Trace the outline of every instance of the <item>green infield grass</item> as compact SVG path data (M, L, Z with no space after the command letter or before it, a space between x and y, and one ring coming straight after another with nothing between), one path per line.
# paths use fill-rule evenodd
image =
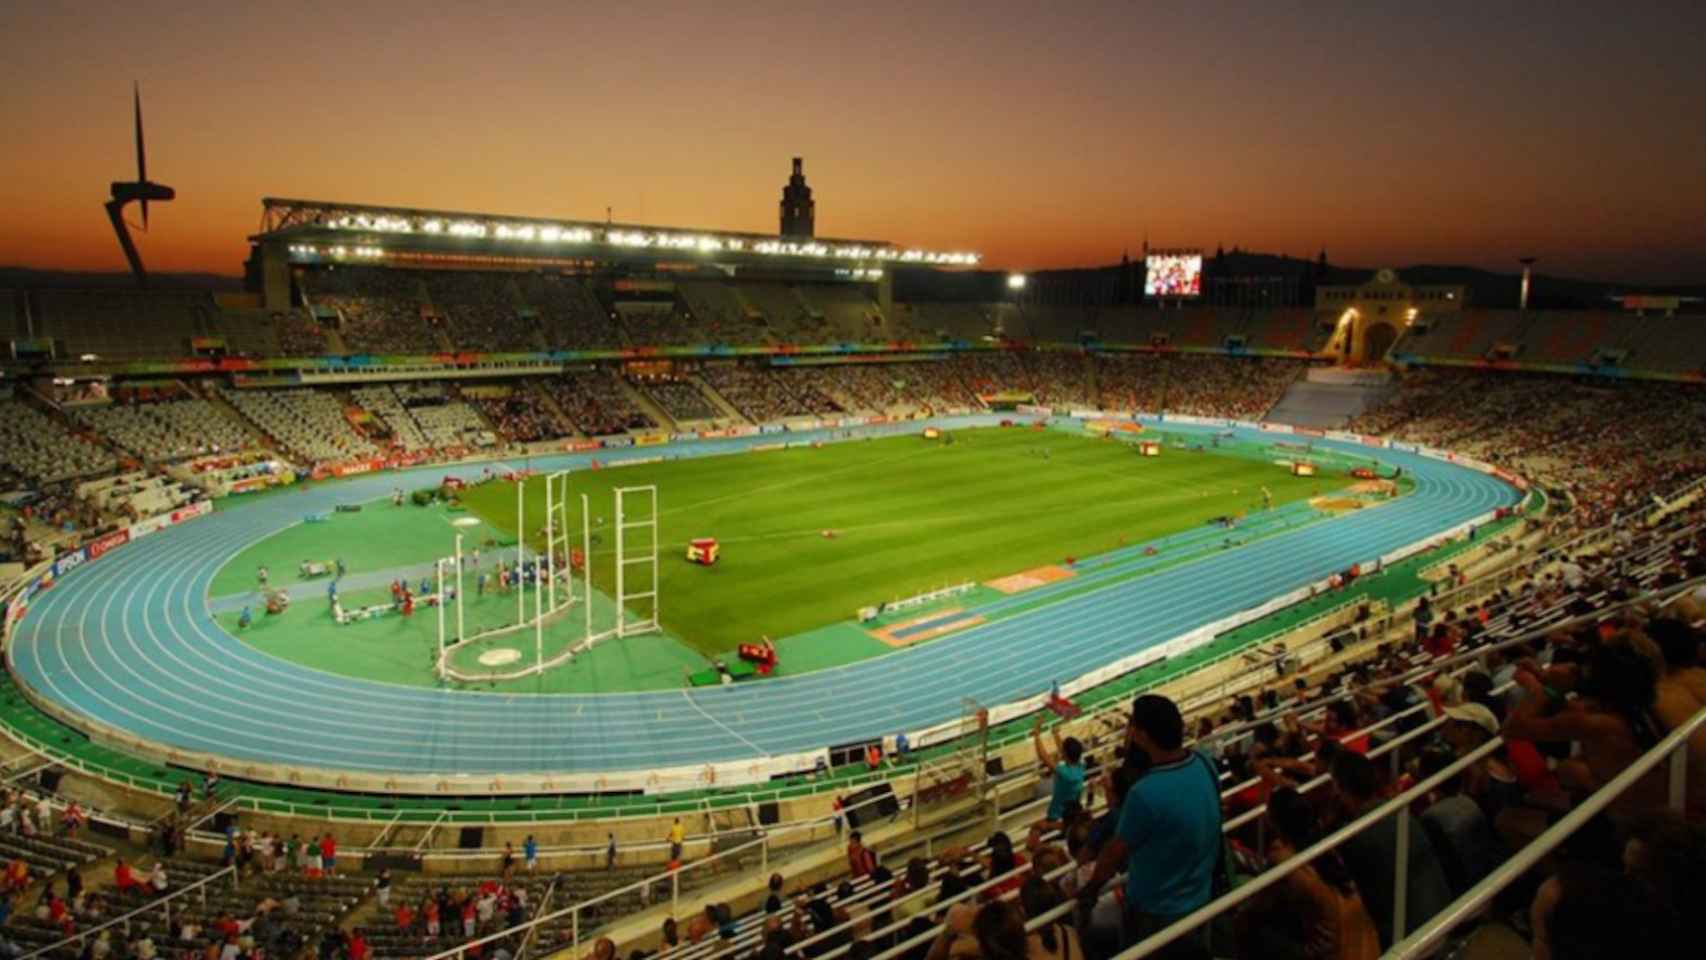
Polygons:
M594 585L611 594L615 588L613 487L657 486L660 613L667 630L704 654L720 654L765 635L778 639L853 618L858 609L968 581L983 581L1095 554L1207 523L1215 517L1262 510L1265 485L1276 507L1343 486L1343 477L1295 478L1255 450L1195 452L1169 447L1160 458L1139 458L1132 446L1067 430L993 427L952 432L946 441L907 436L583 470L570 475L567 520L580 543L580 493L588 496L594 540L591 554ZM517 515L514 483L497 481L465 490L461 500L490 526L513 534ZM523 511L529 547L544 549L544 480L536 477L527 483ZM689 539L717 538L722 558L711 568L690 563L683 556ZM632 594L651 589L649 566L629 565L626 588ZM644 554L651 533L643 527L629 531L628 552ZM629 501L629 522L648 518L642 501ZM644 600L629 609L644 616Z

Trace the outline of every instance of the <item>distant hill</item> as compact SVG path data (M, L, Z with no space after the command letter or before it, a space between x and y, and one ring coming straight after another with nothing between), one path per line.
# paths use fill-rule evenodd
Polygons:
M0 288L106 289L135 288L134 278L127 272L92 272L45 270L31 268L0 266ZM203 289L212 292L234 292L242 290L242 277L203 273L150 273L149 278L151 289Z

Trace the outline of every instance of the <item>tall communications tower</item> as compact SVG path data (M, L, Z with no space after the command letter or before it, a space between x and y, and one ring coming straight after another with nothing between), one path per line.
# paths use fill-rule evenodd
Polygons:
M780 205L780 236L787 238L813 238L815 231L815 206L811 189L806 183L803 171L803 159L795 156L792 161L792 175L783 190Z

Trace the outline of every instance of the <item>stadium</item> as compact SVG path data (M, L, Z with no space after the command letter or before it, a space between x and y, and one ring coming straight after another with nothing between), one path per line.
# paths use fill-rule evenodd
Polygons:
M112 939L191 951L397 957L576 955L899 957L950 940L1021 899L1027 931L1070 927L1091 946L1102 874L1088 825L1109 816L1120 846L1143 784L1206 768L1214 852L1250 891L1220 891L1123 946L1135 957L1224 917L1254 922L1258 892L1291 874L1264 861L1275 838L1357 877L1367 937L1399 956L1474 937L1465 912L1494 896L1489 880L1602 810L1649 843L1624 803L1699 818L1703 713L1685 699L1699 641L1706 349L1696 300L1642 293L1579 309L1536 309L1527 294L1374 270L1159 247L1102 270L986 271L976 253L814 235L814 203L796 158L775 235L266 197L240 292L35 288L0 291L0 326L8 340L0 450L6 480L5 701L8 891L46 879L42 910L6 925L17 956L79 957ZM1579 702L1609 703L1611 675L1646 677L1640 714L1658 725L1616 768L1573 773L1569 733L1533 716L1511 690L1540 684L1539 664L1590 664ZM56 876L113 875L104 908L63 923ZM1332 828L1283 815L1329 792L1349 806ZM1398 866L1356 844L1398 823ZM1261 956L1230 922L1214 955ZM1551 766L1520 767L1538 744L1564 744ZM1208 866L1133 862L1156 875Z

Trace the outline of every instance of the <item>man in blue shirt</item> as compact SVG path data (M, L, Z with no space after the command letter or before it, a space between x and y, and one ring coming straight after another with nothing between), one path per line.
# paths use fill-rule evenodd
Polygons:
M1127 748L1149 758L1149 768L1127 791L1115 834L1103 847L1093 874L1080 891L1080 905L1087 911L1094 906L1103 885L1123 868L1125 872L1125 946L1131 946L1208 903L1213 894L1214 874L1222 847L1218 776L1209 759L1183 746L1184 720L1173 701L1155 694L1135 699L1127 730ZM1176 941L1155 956L1178 957L1206 955L1194 933Z

